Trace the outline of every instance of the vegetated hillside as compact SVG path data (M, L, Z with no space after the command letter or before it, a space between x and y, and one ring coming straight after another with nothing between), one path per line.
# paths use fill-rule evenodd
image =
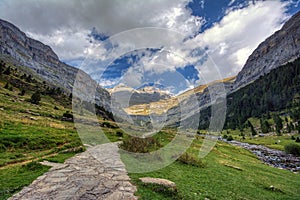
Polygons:
M294 109L300 106L300 57L294 61L273 70L269 73L261 77L252 83L242 88L227 96L227 115L225 127L234 129L243 125L249 117L259 117L269 112L280 111L287 109L292 109L294 113ZM201 113L200 128L203 129L208 127L209 123L210 107L202 110Z
M33 72L27 68L23 71L22 67L0 60L0 199L6 199L13 194L32 182L36 178L44 173L49 168L39 164L38 162L45 159L55 162L61 162L79 152L84 150L83 145L77 133L72 120L73 116L71 110L71 95L64 93L62 89L49 84L45 81L40 80L39 77L33 76ZM96 110L99 115L99 120L102 120L103 126L108 127L111 123L102 118L108 118L109 113L105 112L102 107L96 106ZM112 138L116 137L114 132L109 136Z
M190 111L199 110L199 106L200 104L200 107L210 102L210 93L212 88L216 85L220 84L220 83L224 84L225 91L229 91L236 77L230 77L222 80L218 80L207 84L198 86L183 93L176 96L172 96L171 98L161 100L156 102L152 102L148 104L143 104L131 106L125 109L128 114L134 116L143 120L143 116L151 114L155 114L160 115L166 113L168 114L167 125L176 124L181 118L180 111L181 113L181 107L183 106ZM199 105L191 102L189 100L194 98L195 96L199 100Z
M27 37L25 33L11 23L0 19L0 58L5 61L13 64L16 66L22 66L24 70L28 70L32 73L37 75L38 79L41 79L49 84L60 88L64 91L70 93L72 90L76 77L80 76L80 80L78 79L80 85L87 88L96 88L96 95L95 99L97 104L110 112L110 95L106 90L98 86L98 84L87 74L81 70L70 66L60 61L58 57L50 47L34 39Z

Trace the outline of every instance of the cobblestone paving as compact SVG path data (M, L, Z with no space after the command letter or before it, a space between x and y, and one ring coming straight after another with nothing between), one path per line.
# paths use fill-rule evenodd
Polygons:
M53 166L48 172L36 179L33 183L10 198L10 200L78 200L95 200L106 199L110 200L129 199L138 199L134 195L136 187L131 184L123 163L118 152L117 144L113 143L108 143L89 148L84 152L77 155L65 161L65 163L61 164L45 162L43 164Z

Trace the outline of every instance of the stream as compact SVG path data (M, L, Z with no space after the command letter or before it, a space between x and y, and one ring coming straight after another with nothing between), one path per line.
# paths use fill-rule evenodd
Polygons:
M290 154L288 154L282 151L268 148L268 147L262 145L258 145L246 143L241 142L233 140L234 141L228 141L222 140L230 144L241 147L250 151L254 154L261 160L265 163L271 166L282 169L289 170L293 172L299 172L300 170L300 158Z
M229 141L220 137L221 136L208 135L212 138L212 139L221 141L237 146L241 147L247 150L248 150L254 154L262 161L266 164L270 166L276 167L276 168L288 170L292 172L299 173L300 171L300 157L295 156L291 154L288 154L282 151L274 149L269 148L265 146L261 145L252 144L236 141L235 140ZM200 135L205 137L209 136L207 135Z

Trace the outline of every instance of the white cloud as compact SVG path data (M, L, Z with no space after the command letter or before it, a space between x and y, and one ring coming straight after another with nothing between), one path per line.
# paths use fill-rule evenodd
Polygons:
M236 0L231 0L229 4L228 5L230 6L236 2Z
M105 66L118 57L120 53L132 50L136 41L145 47L155 45L173 43L167 48L162 45L164 51L158 52L153 54L139 55L140 59L137 63L131 62L136 66L143 66L144 70L153 71L153 73L162 73L166 71L174 71L176 67L182 67L188 64L195 64L207 82L220 78L216 69L212 69L213 62L209 61L203 64L198 61L202 59L202 54L194 56L190 53L197 48L208 48L208 52L211 58L218 67L220 74L224 77L236 75L243 65L250 54L263 40L281 27L282 21L288 17L285 13L286 2L274 1L259 1L244 8L227 9L226 14L220 22L214 24L211 28L200 34L198 32L205 20L192 15L192 11L186 6L190 0L165 0L161 1L153 0L142 1L138 0L128 0L124 1L118 0L92 0L86 1L66 0L62 1L56 0L49 1L45 0L30 0L26 1L8 0L2 0L0 4L0 17L11 22L19 27L32 37L50 45L58 54L61 59L66 60L81 59L88 55L93 55L103 61ZM115 39L111 37L111 45L120 45L118 50L107 49L103 44L98 47L96 52L91 45L87 36L94 26L98 31L110 36L133 28L152 27L159 27L177 31L185 38L185 42L171 34L163 35L154 32L143 37L136 35L129 36L125 34L123 38ZM199 34L195 38L187 39L195 34ZM200 6L205 5L204 1L200 1ZM132 75L127 79L131 81ZM236 1L232 0L231 5Z
M54 0L50 1L46 0L30 0L26 1L8 0L3 0L0 4L0 17L11 22L19 27L29 35L51 46L58 54L60 58L64 60L75 59L82 56L88 44L87 33L94 27L100 32L110 36L129 29L145 27L159 27L171 29L182 33L187 36L195 34L201 26L201 18L191 15L191 10L185 7L190 0L161 0L163 1L151 0L144 1L136 0L128 0L124 1L116 0L91 0L87 1L73 0Z
M208 52L210 56L217 65L222 76L225 77L236 75L241 69L249 56L255 49L258 45L282 26L282 22L287 19L285 4L279 1L265 1L263 2L256 2L255 4L251 4L247 7L231 11L218 23L214 24L214 26L196 37L197 38L192 39L203 47L208 46ZM208 66L204 67L198 67L202 72L203 76L206 76L207 80L211 81L216 79L211 72Z
M205 6L205 1L204 0L200 0L199 3L200 6L203 10Z
M33 32L27 32L27 35L30 37L43 42L52 47L55 52L57 53L60 58L66 60L83 59L85 55L87 52L87 48L91 45L88 40L87 35L89 34L89 30L79 30L75 31L71 29L62 29L64 30L59 30L55 31L51 34L47 35L48 34L40 34Z

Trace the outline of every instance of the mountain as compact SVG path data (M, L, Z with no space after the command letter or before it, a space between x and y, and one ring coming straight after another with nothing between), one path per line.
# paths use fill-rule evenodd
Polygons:
M73 92L72 91L75 79L78 74L82 79L81 84L90 87L87 83L91 84L97 89L96 92L97 95L96 100L97 104L110 111L110 95L106 90L98 86L96 82L91 79L91 77L84 72L68 65L60 61L58 57L50 47L38 41L28 37L19 28L8 22L0 19L0 58L9 62L31 74L39 78L56 87L60 88L67 93Z
M233 87L234 91L235 90L248 84L252 82L262 76L270 72L271 70L276 68L289 62L294 60L300 56L300 11L288 20L280 30L276 32L259 45L255 50L249 57L246 63L243 68L239 73Z
M155 85L151 86L146 85L137 89L132 88L124 84L120 84L113 88L114 89L109 89L109 91L113 99L120 104L122 108L126 107L131 106L143 104L147 104L152 102L156 102L162 100L167 99L171 97L167 91L159 89Z
M227 113L227 121L231 123L233 127L247 119L248 117L261 115L265 112L274 110L274 105L281 109L291 105L295 95L299 90L292 87L286 77L280 77L280 73L284 76L288 76L290 80L299 81L291 78L294 72L280 71L276 71L267 76L271 71L281 66L294 61L298 63L296 59L300 57L300 11L285 23L281 30L276 32L259 45L249 57L245 65L236 78L234 77L227 79L213 82L207 85L199 86L176 97L147 104L132 106L124 110L129 114L138 117L143 118L142 116L153 113L159 115L167 113L167 120L166 124L175 125L180 121L180 107L184 106L186 112L193 112L201 110L200 127L206 128L210 119L210 115L211 103L210 94L214 93L214 87L218 87L220 83L224 84L227 95L228 108ZM193 94L195 94L199 102L198 106L193 103ZM255 101L250 99L252 93L255 94ZM272 88L274 95L268 92L268 88ZM267 87L268 83L277 85L273 87ZM294 64L287 69L293 69L293 66L298 66L298 64ZM263 84L265 88L260 88L258 84ZM290 85L290 88L284 87L282 84ZM248 109L250 103L254 109ZM286 92L280 93L281 90L289 90ZM276 78L283 81L275 81ZM246 85L250 86L243 89ZM283 106L279 106L281 102ZM283 68L287 68L285 65Z
M300 57L293 61L274 69L269 73L264 76L262 76L253 82L242 88L228 95L227 100L227 109L226 128L241 128L248 118L252 117L256 117L260 118L264 115L269 115L270 112L282 112L286 115L292 116L294 111L299 109L300 103L299 99L300 89Z
M166 113L173 117L168 117L174 121L180 117L180 106L184 106L187 110L194 111L201 108L198 108L205 105L210 102L210 92L212 92L212 88L219 85L220 83L224 84L225 90L230 91L232 87L235 77L231 77L225 79L216 81L203 85L201 85L176 96L172 96L171 98L165 99L147 104L134 105L127 108L125 110L128 114L136 116L141 116L149 114L158 114L158 115ZM198 105L190 102L190 99L195 96L199 101Z

